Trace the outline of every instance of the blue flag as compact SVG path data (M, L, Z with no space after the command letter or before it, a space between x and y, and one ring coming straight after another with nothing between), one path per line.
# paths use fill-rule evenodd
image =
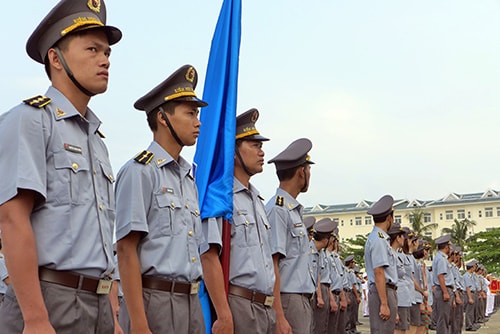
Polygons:
M208 102L208 106L202 109L200 119L202 124L194 158L194 171L199 194L201 218L220 217L231 220L233 206L232 193L233 183L237 95L238 81L239 54L241 35L241 0L224 0L213 37L210 52L203 94L203 100Z

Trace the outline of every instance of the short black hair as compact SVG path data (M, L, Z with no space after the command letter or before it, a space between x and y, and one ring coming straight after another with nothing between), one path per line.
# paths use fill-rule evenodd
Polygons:
M167 113L173 115L177 106L181 104L182 103L174 100L173 101L169 101L156 108L147 114L147 121L150 128L153 132L157 131L158 127L157 120L157 115L160 111L160 107Z

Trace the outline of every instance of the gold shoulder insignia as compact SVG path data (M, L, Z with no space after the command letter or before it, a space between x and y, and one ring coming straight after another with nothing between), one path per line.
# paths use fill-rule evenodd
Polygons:
M258 195L258 198L263 201L266 200L260 195Z
M133 159L137 162L145 165L150 163L154 156L154 153L146 150L145 150L141 152Z
M385 239L385 237L383 233L379 232L378 231L378 236L381 238Z
M44 107L50 103L51 103L51 99L45 96L39 95L23 100L24 103L31 106L39 109Z
M101 131L97 130L96 132L99 136L99 137L103 139L106 138L105 136Z
M284 204L284 198L281 196L277 195L276 199L275 204L279 206L283 206Z

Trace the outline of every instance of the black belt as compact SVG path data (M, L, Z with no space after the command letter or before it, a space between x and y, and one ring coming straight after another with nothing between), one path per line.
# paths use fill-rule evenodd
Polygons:
M390 283L386 283L386 287L391 288L389 289L397 290L397 285Z
M86 276L76 273L69 271L59 271L41 267L39 269L39 277L40 281L57 284L75 289L79 289L100 294L109 294L111 289L112 281L96 278Z
M344 288L343 290L346 292L351 292L352 290L353 289Z
M151 276L142 276L142 287L147 288L175 293L192 294L197 294L198 292L200 283L198 281L190 283L171 281Z
M342 290L335 290L331 292L335 295L339 295L341 291Z
M329 288L330 287L330 283L321 283L321 285L323 285Z
M229 285L229 294L237 296L242 297L253 302L256 302L268 307L272 307L274 300L274 296L269 296L265 294L242 287L234 285Z

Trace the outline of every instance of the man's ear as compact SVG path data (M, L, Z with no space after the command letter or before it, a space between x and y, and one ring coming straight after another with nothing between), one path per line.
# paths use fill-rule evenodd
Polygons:
M50 64L50 66L58 70L62 70L63 68L63 67L60 60L58 55L54 48L50 48L48 51L47 56L47 58Z

